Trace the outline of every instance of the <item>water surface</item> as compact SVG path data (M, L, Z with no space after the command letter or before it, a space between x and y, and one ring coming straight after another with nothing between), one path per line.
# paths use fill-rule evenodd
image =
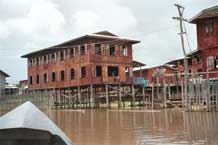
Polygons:
M106 110L98 109L100 110L68 111L67 110L57 111L51 110L46 112L49 117L69 136L76 145L158 145L156 144L165 145L177 145L194 144L198 145L203 144L214 145L218 144L218 113L202 112L193 112L171 111L150 112L148 111L130 111L126 110L122 111L114 110Z

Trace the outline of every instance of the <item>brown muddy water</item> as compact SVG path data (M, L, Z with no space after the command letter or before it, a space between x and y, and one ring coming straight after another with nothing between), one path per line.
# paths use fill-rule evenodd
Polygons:
M149 112L125 110L126 111L110 110L91 110L77 111L48 111L47 113L50 118L71 138L76 145L140 145L175 144L206 144L213 145L218 144L218 113L207 113L193 112L189 113L180 111L171 111Z
M70 111L66 110L57 111L53 110L45 111L48 116L69 136L76 145L181 145L186 145L192 144L199 145L203 144L214 145L218 145L218 113L204 112L184 112L176 110L172 111L172 110L158 112L158 111L153 112L136 110L135 111L129 110L117 111L119 110L108 110L101 109L97 110L74 110Z

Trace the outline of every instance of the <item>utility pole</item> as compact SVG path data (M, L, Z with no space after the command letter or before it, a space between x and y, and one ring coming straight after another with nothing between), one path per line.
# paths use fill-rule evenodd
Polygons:
M179 13L179 17L173 17L173 19L178 20L180 23L180 32L179 34L181 38L182 47L184 56L184 60L185 74L184 91L184 96L186 101L185 102L185 109L187 106L187 96L188 98L187 94L188 78L188 65L187 56L184 43L184 39L183 35L187 33L185 31L184 33L183 26L183 22L187 22L187 20L183 17L184 9L186 9L182 6L178 4L175 4L175 5L177 8Z

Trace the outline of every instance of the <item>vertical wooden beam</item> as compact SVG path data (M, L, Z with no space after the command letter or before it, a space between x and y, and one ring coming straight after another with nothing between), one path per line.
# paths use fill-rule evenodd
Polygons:
M160 99L159 86L159 77L157 77L157 98Z
M166 87L165 78L164 80L164 85L163 83L164 87L163 85L164 89L163 87L164 91L164 108L167 109L167 104L166 91ZM178 92L177 91L177 93L178 93Z
M81 104L82 106L81 101L81 93L80 86L78 86L77 90L78 88L78 97L80 109L82 107Z
M218 111L218 81L216 80L215 90L216 102L215 100L216 107L216 111ZM217 76L216 78L218 78Z
M132 103L133 101L132 106L135 107L135 89L133 84L132 86Z
M62 110L62 104L61 93L61 89L59 89L59 105Z
M171 99L171 90L170 83L168 83L168 89L169 99Z
M152 101L151 99L152 103L152 111L154 108L154 83L152 83Z
M145 107L145 90L144 86L142 86L142 90L143 100L143 107Z
M181 90L182 104L182 108L185 107L186 108L184 96L184 92L183 81L181 81Z
M106 98L106 105L109 109L109 97L108 90L108 86L109 85L105 84L105 88Z
M122 107L121 106L122 97L121 90L122 89L120 83L119 86L119 95L118 108Z
M70 101L71 97L70 88L68 88L68 110L70 107Z
M94 103L93 90L93 85L91 83L90 90L90 96L91 94L90 98L90 102L91 108L94 108Z

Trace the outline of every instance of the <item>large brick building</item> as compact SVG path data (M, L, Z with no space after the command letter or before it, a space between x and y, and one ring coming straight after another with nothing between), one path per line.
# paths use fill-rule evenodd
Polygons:
M44 49L27 54L21 57L28 59L28 72L29 88L30 90L60 88L64 88L71 87L92 85L111 84L132 84L133 80L133 74L132 51L132 45L139 43L139 41L130 39L122 38L107 31L100 32L82 36L60 44Z

